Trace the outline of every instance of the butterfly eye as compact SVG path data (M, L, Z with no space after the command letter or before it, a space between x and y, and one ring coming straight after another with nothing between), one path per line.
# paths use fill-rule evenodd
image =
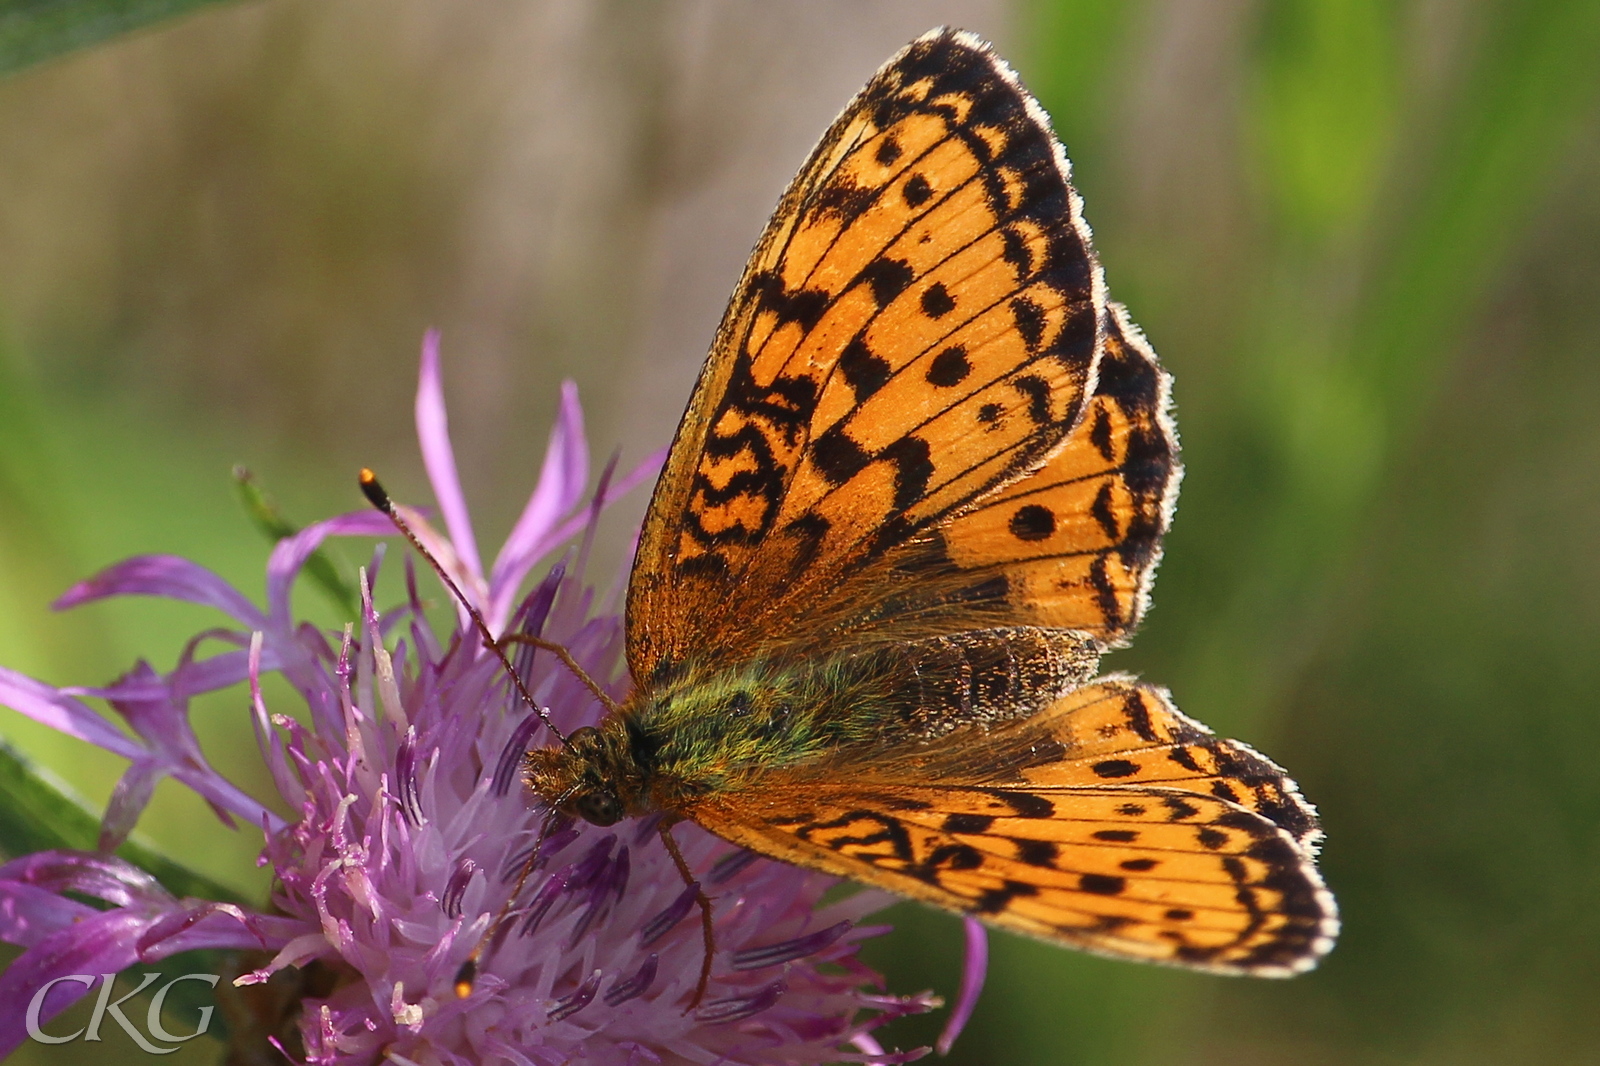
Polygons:
M586 821L597 826L604 827L611 826L620 820L623 815L622 806L615 794L607 788L585 793L578 797L574 804L574 809Z

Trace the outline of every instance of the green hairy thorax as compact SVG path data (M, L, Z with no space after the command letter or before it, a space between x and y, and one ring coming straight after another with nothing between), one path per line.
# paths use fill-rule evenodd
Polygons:
M717 670L689 664L661 687L640 692L618 715L628 732L634 757L649 779L653 806L665 806L709 792L738 788L759 771L809 761L839 748L880 738L895 711L894 684L875 655L854 655L802 660L766 659Z

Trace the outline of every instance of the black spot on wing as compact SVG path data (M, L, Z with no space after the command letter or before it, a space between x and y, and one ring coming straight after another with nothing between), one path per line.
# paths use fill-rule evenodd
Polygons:
M902 196L907 205L913 208L919 208L933 195L932 187L926 178L921 173L913 175L907 180L902 189Z
M1011 301L1011 308L1017 331L1031 351L1036 351L1044 333L1046 323L1044 311L1035 301L1025 296L1018 296Z
M966 350L962 345L956 344L945 348L930 362L925 378L929 383L942 388L952 387L959 384L967 378L972 369ZM982 421L982 411L978 416Z
M861 403L879 390L890 378L892 371L889 363L873 353L862 337L858 335L847 344L840 357L839 368L847 383L854 392L856 403Z
M983 865L983 855L974 847L964 844L947 844L934 849L923 862L908 867L906 873L932 883L938 883L942 871L947 870L959 871L977 869Z
M1017 859L1027 865L1046 868L1053 868L1059 856L1059 847L1055 842L1029 839L1018 839L1013 842L1017 849Z
M866 283L871 290L874 301L880 308L884 307L909 286L915 277L910 264L902 260L880 257L867 264L856 277L856 283Z
M907 436L898 439L883 450L878 457L895 465L895 496L893 505L896 511L904 511L925 496L928 484L935 470L931 457L931 449L927 441L915 436Z
M986 890L975 901L974 908L977 912L985 914L995 914L1004 911L1013 899L1037 895L1039 889L1033 885L1005 879L1001 887Z
M752 280L757 308L775 315L780 326L793 323L808 331L816 325L830 302L830 294L823 290L802 288L791 291L785 287L780 276L771 271L764 271L754 276Z
M811 461L829 484L835 486L842 485L866 466L872 459L864 449L846 434L841 424L835 424L817 437L811 444Z
M1186 770L1197 773L1201 770L1192 753L1187 747L1180 745L1168 749L1167 756L1169 760Z
M979 834L987 832L994 822L993 816L964 813L954 813L947 816L942 826L943 831L954 833Z
M1016 817L1035 819L1045 819L1053 817L1055 813L1055 806L1048 798L1037 794L1010 790L994 789L989 791L990 795L1010 806Z
M809 209L823 216L829 216L849 222L860 216L876 201L880 190L872 185L859 185L844 175L837 174L816 191L809 202Z
M1015 268L1020 281L1027 281L1033 269L1033 258L1025 237L1014 227L1009 226L1001 229L1003 259Z
M1145 698L1139 691L1133 690L1126 694L1123 704L1124 719L1127 724L1140 738L1152 743L1158 740Z
M1113 482L1109 479L1102 482L1090 509L1091 515L1101 527L1108 539L1114 542L1121 536L1114 508L1114 493Z
M1049 382L1040 376L1028 374L1015 377L1009 383L1026 399L1029 418L1039 427L1051 423L1051 412L1050 408L1051 390Z
M1008 521L1008 528L1012 535L1023 541L1037 541L1046 539L1056 531L1055 514L1047 507L1036 504L1029 504L1019 508Z
M922 311L931 318L940 319L955 309L956 301L942 282L935 282L924 291L920 301Z
M1093 414L1093 420L1090 431L1090 440L1096 449L1107 462L1113 461L1115 457L1113 433L1110 416L1103 406L1096 405Z
M1079 888L1085 892L1100 895L1119 895L1126 889L1126 881L1123 877L1095 874L1082 874L1080 878Z
M1107 779L1113 779L1131 776L1139 772L1139 765L1131 760L1123 759L1110 759L1094 763L1090 769L1099 777Z
M1135 830L1122 830L1108 829L1095 831L1092 835L1096 840L1115 843L1130 843L1137 840L1139 833Z

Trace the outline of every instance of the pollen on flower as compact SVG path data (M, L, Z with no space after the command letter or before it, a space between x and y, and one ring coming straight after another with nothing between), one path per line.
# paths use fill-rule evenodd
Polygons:
M26 949L0 978L0 1056L26 1039L26 993L75 966L106 973L194 948L232 949L248 960L240 987L298 972L291 1008L257 1028L294 1061L331 1066L390 1060L438 1063L792 1063L908 1061L916 1052L883 1052L869 1034L889 1019L931 1008L931 996L888 997L854 953L861 940L883 930L861 921L890 900L871 891L833 900L833 878L757 858L686 824L675 831L697 884L686 888L652 818L592 826L534 807L516 777L522 752L551 740L540 711L564 734L593 723L625 686L620 617L582 582L581 566L559 560L525 590L536 566L589 527L606 503L653 473L659 455L587 496L588 460L575 389L567 385L538 488L491 568L482 567L446 433L435 334L424 345L417 428L444 528L405 508L405 521L498 638L521 634L570 649L577 673L542 648L509 643L511 663L539 711L528 708L462 611L443 627L429 620L410 557L397 569L380 546L361 575L361 615L341 632L323 633L294 619L288 594L298 572L326 537L392 535L387 517L368 509L321 522L279 542L268 563L265 610L195 562L151 555L117 565L66 593L62 607L120 594L159 594L209 605L230 616L236 628L205 633L224 650L202 659L198 638L168 674L144 667L106 688L64 691L0 669L0 702L131 760L102 835L116 842L132 827L154 780L170 775L205 797L219 813L260 831L275 889L261 908L171 896L146 873L117 858L64 852L27 856L0 867L0 935ZM247 681L250 711L264 762L291 816L284 820L209 767L187 722L188 698ZM699 883L713 896L716 951L705 1001L690 1010L704 957L700 922L692 917ZM259 679L277 671L304 701L300 718L265 702ZM113 728L79 697L100 696L124 717L136 737ZM45 1002L44 1022L83 992L69 981Z

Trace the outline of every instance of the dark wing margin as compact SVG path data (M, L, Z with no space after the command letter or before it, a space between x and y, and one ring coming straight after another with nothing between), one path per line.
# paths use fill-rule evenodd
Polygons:
M758 244L719 329L647 514L628 594L628 656L641 684L660 677L690 654L731 661L752 655L752 639L804 645L848 625L859 604L870 611L886 554L958 509L1038 467L1078 422L1095 384L1105 312L1104 288L1065 156L1042 110L988 45L969 34L941 29L914 42L882 68L834 123L783 198Z

